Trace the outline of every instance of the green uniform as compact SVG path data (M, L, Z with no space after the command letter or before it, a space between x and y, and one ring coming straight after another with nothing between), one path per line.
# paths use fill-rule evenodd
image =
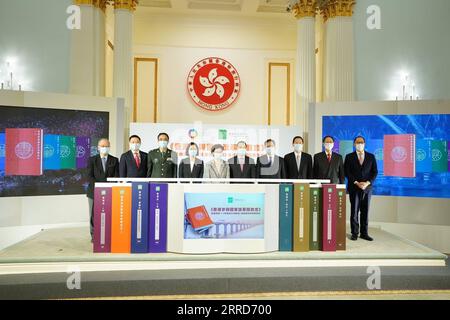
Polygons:
M176 153L169 149L162 153L159 148L152 150L148 153L148 168L147 177L154 178L177 178L177 168L178 162Z

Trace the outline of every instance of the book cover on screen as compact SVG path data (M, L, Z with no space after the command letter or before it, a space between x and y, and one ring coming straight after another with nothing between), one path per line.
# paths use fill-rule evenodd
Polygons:
M61 135L60 138L60 161L61 169L71 169L75 170L76 168L76 137L74 136L65 136Z
M322 184L323 209L322 207L323 214L322 221L322 251L336 251L336 231L337 209L337 199L336 184Z
M132 185L132 201L131 232L131 253L148 253L148 239L149 217L149 183L133 182Z
M322 189L321 185L317 184L310 184L310 213L311 211L310 220L310 250L320 250L322 247Z
M149 243L148 248L149 252L155 253L166 252L167 250L167 218L168 184L150 183L150 200L149 207L150 205L149 228Z
M294 184L294 198L293 241L293 251L300 252L305 252L309 251L309 233L310 225L309 221L310 213L310 188L309 184Z
M120 184L112 187L112 216L111 239L111 253L130 253L131 251L131 184Z
M416 171L415 165L416 161L415 159L416 153L416 138L415 134L400 134L396 135L384 135L384 175L387 176L411 178L415 177Z
M428 173L432 172L431 148L431 140L428 140L420 139L416 141L416 172L419 173Z
M346 250L346 185L337 185L337 209L336 232L336 250Z
M208 229L213 226L214 226L214 224L205 206L203 205L201 206L194 207L192 208L188 208L186 214L187 221L188 221L196 232L201 232Z
M353 140L343 140L339 141L339 152L345 160L345 156L348 154L353 152L354 150L354 145Z
M366 145L367 151L373 153L376 159L377 164L377 168L379 172L383 172L384 170L383 162L384 154L383 145L384 141L381 139L371 139L367 141Z
M111 252L111 232L112 210L112 189L111 185L107 186L107 184L96 184L94 192L94 224L93 247L93 251L96 253L107 253Z
M88 162L90 155L90 138L88 137L76 137L76 168L79 169L83 169L87 168Z
M280 184L279 187L279 251L293 251L293 184Z
M447 146L447 141L437 140L432 140L431 143L431 150L432 168L432 172L439 173L447 172L448 161Z
M46 134L44 136L44 144L43 151L44 159L43 166L44 170L58 170L61 168L60 159L60 135Z
M16 128L10 129L6 128L5 133L6 156L5 163L5 175L39 176L43 174L43 130L38 128Z
M5 166L5 155L6 151L5 138L5 133L0 133L0 176L4 174Z

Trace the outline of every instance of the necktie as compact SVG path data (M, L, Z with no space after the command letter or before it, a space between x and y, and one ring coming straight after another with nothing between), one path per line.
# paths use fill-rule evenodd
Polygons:
M102 160L103 171L106 173L106 159L107 161L106 157L103 157Z
M358 156L360 165L362 165L364 161L363 156L363 154L362 153L358 153Z
M327 155L328 162L330 163L331 161L331 155L329 152Z
M140 161L139 157L137 153L135 153L134 156L136 163L138 169L140 166Z
M296 156L297 168L301 167L300 166L300 155L298 155Z

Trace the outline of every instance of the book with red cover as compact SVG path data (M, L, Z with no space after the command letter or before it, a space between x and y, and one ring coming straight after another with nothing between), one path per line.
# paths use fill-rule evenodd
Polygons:
M322 251L336 251L337 241L336 235L337 229L336 230L337 215L337 199L336 184L322 184L323 195L322 200L323 200L322 231Z
M415 161L416 151L416 138L415 134L400 134L396 135L384 135L384 176L412 178L416 175Z
M209 214L206 209L204 205L188 209L186 215L187 219L192 226L195 231L202 231L214 225L214 224L209 215Z
M5 161L5 175L39 176L43 174L43 130L38 128L7 128L5 132L6 156Z

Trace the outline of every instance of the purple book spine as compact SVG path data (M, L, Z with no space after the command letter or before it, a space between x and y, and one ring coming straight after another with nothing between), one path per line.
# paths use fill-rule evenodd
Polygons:
M90 155L90 138L88 137L76 137L76 168L79 169L83 169L87 167L88 162Z
M168 184L162 184L150 183L150 201L149 234L149 244L148 248L150 253L159 253L167 251L167 212L168 190Z
M94 193L94 229L93 250L95 253L104 252L111 252L111 221L112 199L112 187L96 187Z

